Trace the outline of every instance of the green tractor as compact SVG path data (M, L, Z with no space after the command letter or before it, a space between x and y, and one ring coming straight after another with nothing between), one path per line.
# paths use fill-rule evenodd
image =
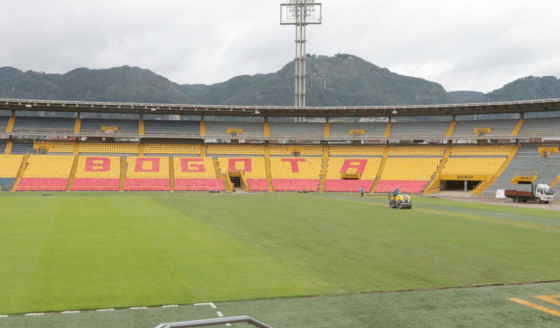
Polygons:
M391 208L406 209L411 209L412 207L412 202L411 197L405 194L399 194L396 196L393 195L393 193L389 192L388 196L389 200L389 204Z

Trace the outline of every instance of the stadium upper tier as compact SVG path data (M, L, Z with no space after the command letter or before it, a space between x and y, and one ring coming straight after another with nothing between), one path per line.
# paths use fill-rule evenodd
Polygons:
M107 119L33 117L0 117L0 135L41 137L70 137L74 136L95 137L202 139L299 140L305 141L364 140L382 141L417 140L456 140L479 139L519 139L560 137L560 117L529 119L482 120L472 121L420 122L411 123L407 122L306 123L250 122L204 121L139 120Z

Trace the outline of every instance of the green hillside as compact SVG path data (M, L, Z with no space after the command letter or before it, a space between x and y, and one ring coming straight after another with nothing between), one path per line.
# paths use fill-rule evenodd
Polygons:
M16 98L94 101L178 103L209 104L292 106L293 102L294 66L292 61L277 72L265 75L243 76L235 77L225 82L212 85L180 85L171 81L148 70L127 66L102 70L77 69L65 74L46 74L29 71L24 73L12 68L0 68L0 97ZM308 106L393 105L450 103L454 102L441 85L422 79L398 75L352 55L338 55L333 57L321 56L309 56L308 65Z

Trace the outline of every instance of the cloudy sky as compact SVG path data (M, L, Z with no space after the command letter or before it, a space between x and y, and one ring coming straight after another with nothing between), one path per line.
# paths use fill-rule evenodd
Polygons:
M0 5L0 66L12 66L20 69L61 73L80 67L96 69L127 65L149 69L181 84L222 82L236 75L274 72L293 59L294 53L294 27L279 25L280 0L1 0ZM310 26L308 34L308 53L330 55L340 52L353 54L400 74L419 77L441 83L448 91L467 90L489 92L520 77L549 75L560 77L560 0L323 0L323 26Z

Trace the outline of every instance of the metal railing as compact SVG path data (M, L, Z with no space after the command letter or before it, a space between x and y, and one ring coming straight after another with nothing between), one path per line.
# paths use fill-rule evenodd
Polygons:
M154 328L178 328L199 327L221 325L225 324L242 323L247 323L254 326L261 328L274 328L247 316L240 316L236 317L230 317L222 318L191 321L184 322L168 323L161 324Z

